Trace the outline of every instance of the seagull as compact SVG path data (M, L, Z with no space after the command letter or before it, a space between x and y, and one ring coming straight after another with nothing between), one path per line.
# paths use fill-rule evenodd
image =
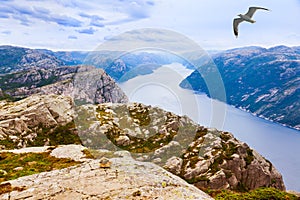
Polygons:
M264 10L270 11L269 9L261 7L249 7L249 9L247 13L243 15L244 14L241 14L237 15L241 18L235 18L233 21L233 26L234 34L237 38L238 36L238 26L241 22L246 21L251 23L255 23L256 21L252 19L253 14L259 9Z

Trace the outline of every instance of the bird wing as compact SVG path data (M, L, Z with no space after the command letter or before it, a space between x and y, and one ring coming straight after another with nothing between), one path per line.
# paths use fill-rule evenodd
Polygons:
M269 9L261 7L249 7L249 9L247 13L245 15L249 16L251 19L254 13L255 13L257 9L260 9L269 11Z
M235 18L233 21L233 28L234 34L237 38L238 34L238 27L239 23L243 22L244 20L241 18Z

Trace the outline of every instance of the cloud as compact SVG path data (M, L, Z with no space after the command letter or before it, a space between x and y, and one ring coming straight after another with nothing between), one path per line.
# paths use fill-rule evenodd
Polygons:
M102 0L100 3L96 0L85 1L79 0L52 0L55 4L55 5L44 0L20 0L20 2L12 1L1 1L0 12L0 18L7 19L11 18L19 21L23 25L30 26L35 24L39 21L43 21L47 23L54 23L66 27L83 27L85 26L102 28L108 25L119 25L134 21L136 21L150 17L150 10L155 4L153 0L120 0L113 3L109 0ZM87 29L83 31L89 34L93 34L95 30ZM101 13L102 17L97 13ZM114 13L112 17L110 14Z
M90 24L90 26L103 27L104 27L104 24L101 19L93 18L92 17Z
M89 1L75 0L55 0L56 3L61 5L65 7L76 8L80 8L82 11L82 9L87 10L89 10L93 8L94 7L90 6ZM98 2L97 0L96 2Z
M50 14L50 10L47 9L42 7L34 7L34 11L35 9L36 13L45 14Z
M11 33L11 31L7 30L6 31L2 31L1 33L6 35L10 35Z
M155 4L155 2L153 1L146 1L147 4L151 6L154 6Z
M69 34L68 39L78 39L77 36L71 35L70 36Z
M147 18L150 18L151 10L154 5L155 5L154 1L150 0L147 1L143 0L134 0L136 1L130 0L119 0L119 1L116 7L120 8L119 9L119 12L124 16L125 13L126 17L124 17L110 21L110 22L105 23L105 25L119 25L124 24L130 22L136 21Z
M82 23L82 22L77 19L76 18L65 15L53 14L48 9L41 7L35 7L21 6L13 4L8 4L1 7L0 6L0 11L2 18L8 18L10 14L14 20L15 19L19 21L23 25L29 26L32 22L33 19L36 19L44 21L44 22L55 23L62 26L71 27L81 27Z
M132 1L132 3L131 1L128 7L128 12L129 16L135 19L141 19L149 17L149 13L147 4L143 4L145 3L143 2Z
M13 8L14 13L24 15L33 15L34 13L33 9L29 7L22 6L16 5L11 5L12 10Z
M97 31L91 27L87 29L77 30L75 30L79 33L84 34L90 34L91 35L95 33Z
M9 18L9 15L5 13L1 13L0 11L0 18L7 18L5 19Z
M20 23L20 24L25 26L29 26L30 24L30 22L26 16L18 15L14 15L13 18L21 22Z
M89 24L90 26L103 27L105 26L103 22L104 20L104 18L97 15L91 15L84 13L79 13L79 17L80 16L84 18L90 19L90 24Z
M1 8L0 6L0 13L3 13L10 14L14 12L13 10L6 6L2 6Z
M176 32L164 29L156 29L147 28L143 29L138 29L126 32L122 34L112 37L107 36L103 38L107 41L98 47L103 50L116 50L131 51L132 49L149 48L158 49L175 50L178 52L186 53L187 52L197 52L199 49L199 45L193 41L189 39L183 35Z
M55 15L57 16L53 16L49 18L49 21L51 21L63 26L72 27L81 27L82 23L82 22L72 17L59 15Z

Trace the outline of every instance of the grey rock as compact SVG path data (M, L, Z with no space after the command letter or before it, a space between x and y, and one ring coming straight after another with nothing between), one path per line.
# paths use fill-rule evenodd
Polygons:
M20 166L18 167L16 167L12 170L17 171L22 171L24 168Z
M128 102L128 98L111 77L106 74L103 69L97 69L90 66L78 66L74 67L64 67L44 69L33 69L6 75L3 75L3 79L8 80L1 84L2 91L13 98L22 98L27 97L33 94L53 94L71 96L77 104L88 103L106 103L104 102L123 103Z
M87 149L87 148L80 145L61 145L59 146L53 150L52 150L50 155L59 158L70 158L76 161L80 161L85 160L85 156L83 152L83 150Z
M237 189L241 186L249 190L264 186L277 188L281 190L285 190L284 182L281 175L272 164L252 149L246 144L236 139L231 133L225 132L210 128L209 129L196 124L186 117L181 117L158 108L153 108L142 104L134 103L132 104L103 104L96 106L92 115L96 116L97 126L89 125L97 128L93 133L92 135L99 130L98 135L102 134L106 136L108 141L117 141L113 144L120 148L125 148L131 152L132 156L137 159L143 161L150 161L158 164L173 173L200 188L223 189ZM97 142L97 146L106 145L107 141L101 144ZM147 135L139 135L147 130ZM121 140L126 135L126 143ZM94 124L95 120L88 123Z
M172 157L171 158L167 160L166 165L165 163L164 168L173 173L174 174L178 175L180 174L183 160L180 158L174 156Z
M41 96L39 95L34 95L22 100L15 102L2 102L0 105L0 140L8 140L15 144L19 147L26 147L28 143L32 142L37 136L37 134L40 129L39 127L49 127L47 128L62 126L73 121L74 113L74 109L71 97L66 96L48 95Z
M79 106L76 112L72 116L72 104L65 102L72 102L70 97L51 95L46 96L36 96L14 103L0 102L0 137L4 139L8 136L16 136L11 139L24 144L24 137L20 137L22 134L31 138L37 137L33 134L24 134L29 129L33 130L40 122L48 124L58 124L76 118L77 130L85 146L94 149L107 149L113 152L122 149L128 150L123 158L129 160L137 159L155 162L191 183L200 188L223 189L236 189L241 186L247 189L254 189L258 187L274 187L285 191L285 188L281 174L277 171L273 165L246 144L238 140L230 133L202 127L186 117L181 117L158 108L136 103L125 104L115 103L107 103L96 105L85 105ZM126 156L129 151L132 156ZM127 134L134 131L134 134Z
M36 174L19 178L14 180L8 181L14 187L25 187L25 191L15 191L5 194L0 195L0 199L8 199L12 200L21 199L101 199L105 198L114 199L135 199L137 193L140 198L147 199L176 199L180 200L191 199L208 200L212 198L192 185L189 184L180 178L168 172L162 168L152 163L136 161L127 157L121 158L113 158L109 159L112 167L104 169L100 168L99 160L87 160L78 166ZM63 146L71 151L80 151L73 145Z
M118 157L124 157L122 158L132 159L132 157L130 153L131 152L125 151L117 151L113 153L115 154L114 155Z
M130 138L127 136L119 136L116 140L117 145L126 146L130 144Z

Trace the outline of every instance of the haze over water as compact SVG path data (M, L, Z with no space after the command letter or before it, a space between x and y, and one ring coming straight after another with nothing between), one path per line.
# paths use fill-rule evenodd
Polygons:
M251 114L221 102L209 98L203 94L196 94L192 91L180 88L179 83L193 71L178 63L174 63L169 65L164 65L156 70L151 74L136 77L120 84L120 86L127 95L131 102L140 102L148 105L157 106L180 115L186 115L201 125L215 128L233 133L235 137L244 142L256 150L267 159L271 161L280 172L282 173L287 190L291 190L300 191L300 131L294 130L266 120L256 117Z

